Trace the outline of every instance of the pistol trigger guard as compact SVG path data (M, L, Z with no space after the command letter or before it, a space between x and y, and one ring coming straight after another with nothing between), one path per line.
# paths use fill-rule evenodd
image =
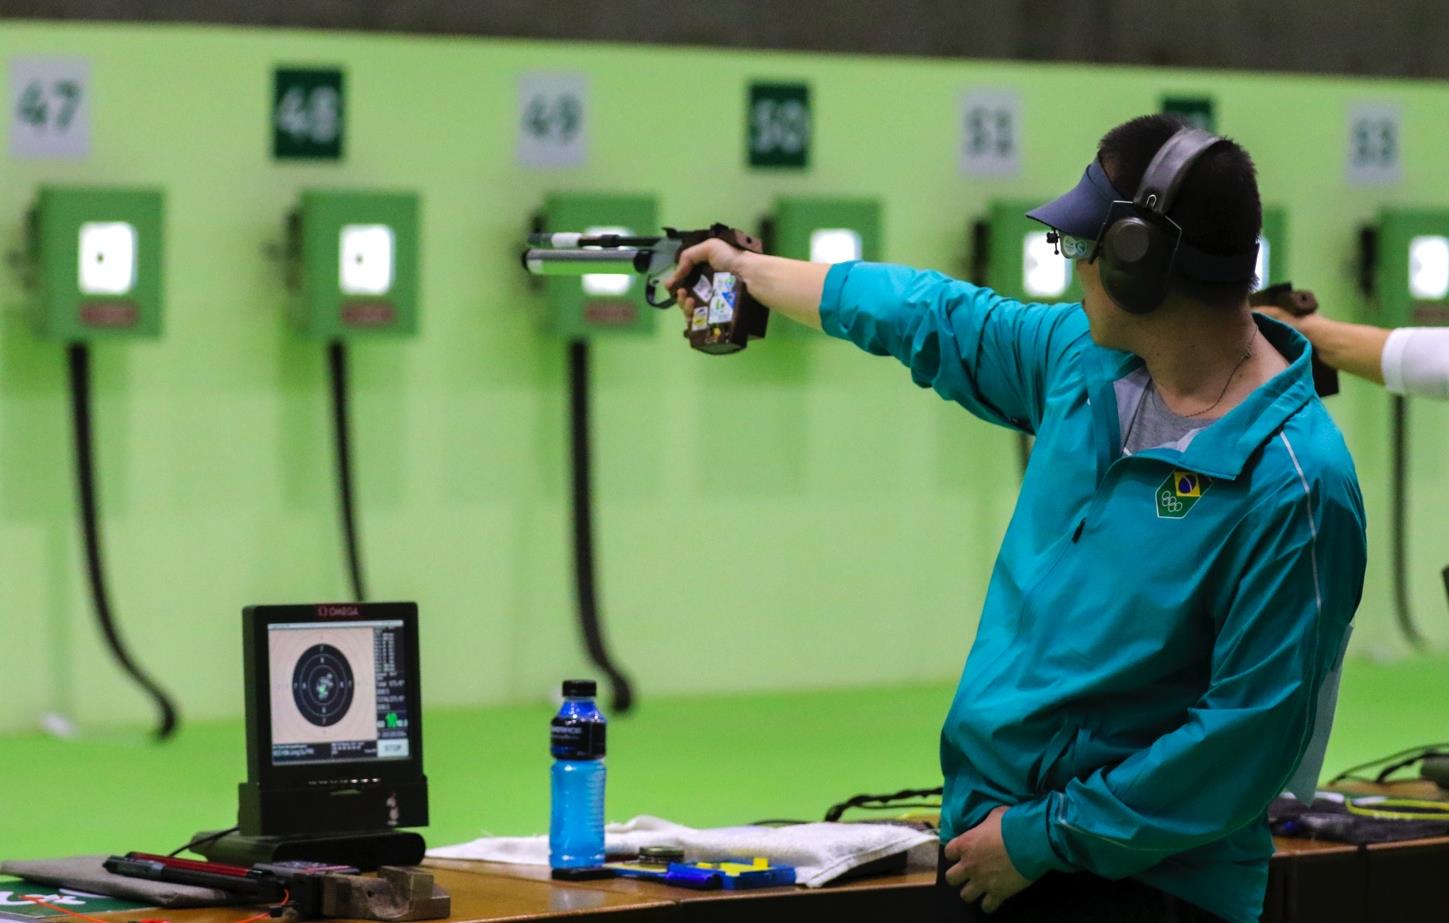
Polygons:
M662 287L663 276L649 278L645 293L646 303L652 307L663 309L674 306L678 301L673 294L669 293L667 299L657 302L654 297L655 290Z
M669 276L676 265L680 248L676 245L671 246L669 241L657 246L650 252L647 270L647 282L645 300L652 307L663 309L676 305L677 300L672 291L665 290L665 299L656 301L655 289L664 289L663 282ZM669 230L665 230L670 233L676 233Z

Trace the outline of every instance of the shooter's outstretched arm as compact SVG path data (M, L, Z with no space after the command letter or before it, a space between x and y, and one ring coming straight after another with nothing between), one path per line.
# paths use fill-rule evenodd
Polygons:
M817 330L821 329L819 309L829 265L769 256L736 249L719 240L710 240L685 250L679 256L678 268L667 284L675 292L688 317L696 304L694 296L677 290L678 282L687 277L695 266L704 262L718 272L732 272L742 279L753 297L772 311Z

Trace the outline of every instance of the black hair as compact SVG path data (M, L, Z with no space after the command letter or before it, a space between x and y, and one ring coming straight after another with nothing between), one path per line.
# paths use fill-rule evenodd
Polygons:
M1188 170L1168 216L1182 228L1184 241L1208 253L1228 255L1252 250L1261 234L1262 212L1254 163L1245 149L1226 137L1208 149ZM1161 114L1136 117L1111 129L1100 141L1098 156L1113 186L1126 198L1134 196L1152 158L1167 140L1190 123L1178 116ZM1236 306L1257 286L1256 278L1240 283L1207 283L1173 275L1172 288L1191 299L1215 305Z

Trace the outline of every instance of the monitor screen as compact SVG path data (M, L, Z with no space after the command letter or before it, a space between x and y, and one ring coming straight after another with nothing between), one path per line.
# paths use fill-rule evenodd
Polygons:
M266 649L269 679L272 766L288 766L317 763L410 759L409 723L412 718L408 694L409 681L403 620L382 618L377 620L273 622L266 626Z

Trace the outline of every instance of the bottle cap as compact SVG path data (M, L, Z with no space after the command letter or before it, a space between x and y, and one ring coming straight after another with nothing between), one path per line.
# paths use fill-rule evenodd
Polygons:
M565 697L594 697L597 692L597 683L593 680L565 680L562 685L562 692Z
M650 866L667 866L672 863L682 863L684 859L684 851L681 847L671 846L646 846L639 849L638 860L639 864Z

